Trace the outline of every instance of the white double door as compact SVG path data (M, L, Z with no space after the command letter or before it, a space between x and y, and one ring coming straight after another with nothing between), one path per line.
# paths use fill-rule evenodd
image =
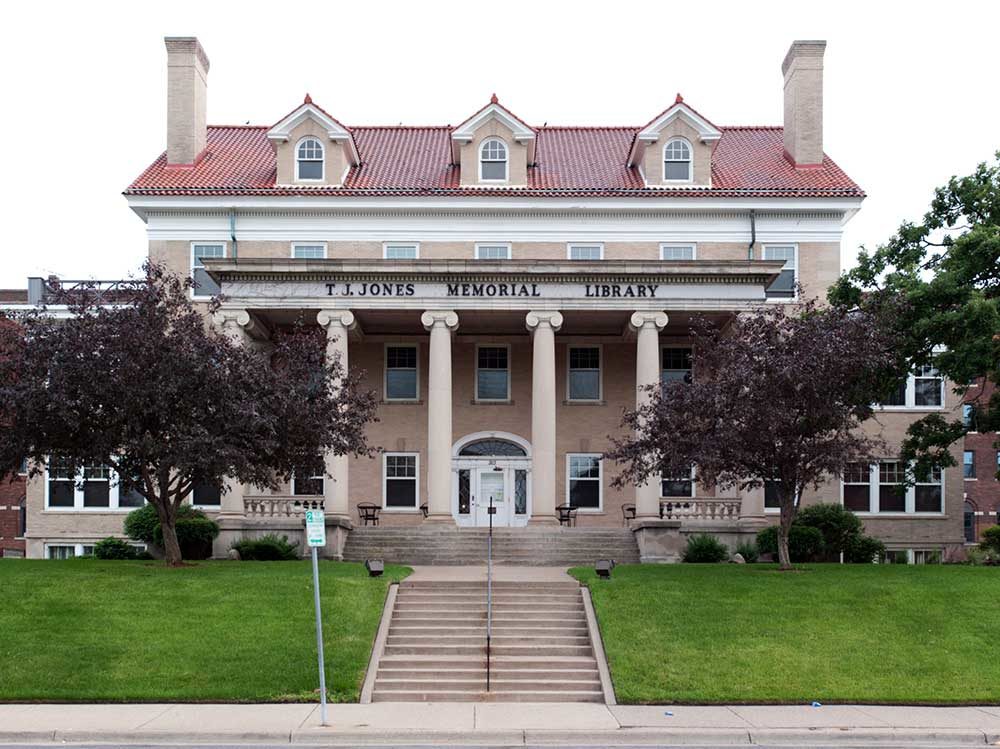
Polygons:
M525 526L530 515L527 465L511 461L490 463L461 461L455 473L456 486L453 507L457 523L462 526L473 527L488 527L490 523L490 507L494 508L493 517L493 527Z

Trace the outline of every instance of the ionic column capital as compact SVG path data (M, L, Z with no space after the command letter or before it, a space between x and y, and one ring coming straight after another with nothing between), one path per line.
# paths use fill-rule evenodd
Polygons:
M267 340L269 336L268 328L260 322L245 309L221 309L214 313L212 319L217 329L237 342L241 342L247 339L251 339L257 344Z
M635 332L647 326L654 326L657 331L661 330L667 325L668 317L663 311L637 311L632 314L630 318L629 325Z
M333 333L337 333L338 328L348 331L352 330L357 327L355 315L350 310L332 309L324 309L317 312L317 323L327 330L328 334Z
M457 313L452 310L427 310L421 316L421 322L425 329L430 330L435 327L444 327L451 331L457 330L459 326L459 319Z
M525 321L527 330L534 332L540 327L551 327L555 333L562 327L563 321L563 315L558 311L552 310L528 311Z
M213 315L213 321L216 326L223 329L237 327L245 329L250 326L251 321L251 317L248 311L244 309L219 309Z

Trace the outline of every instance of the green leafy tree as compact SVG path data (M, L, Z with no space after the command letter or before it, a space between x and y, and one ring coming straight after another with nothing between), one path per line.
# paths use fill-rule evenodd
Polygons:
M890 239L872 252L862 249L857 266L839 280L829 291L829 300L836 305L874 309L896 305L895 325L901 341L899 377L910 367L932 363L962 391L974 379L985 376L995 386L1000 380L1000 151L993 163L981 163L971 175L954 177L936 191L929 210L919 223L904 222ZM948 448L966 432L962 421L931 414L911 424L900 455L915 462L915 474L924 476L930 468L955 465ZM994 393L987 403L983 395L974 405L980 431L994 431L1000 423L1000 391L988 386L979 393Z

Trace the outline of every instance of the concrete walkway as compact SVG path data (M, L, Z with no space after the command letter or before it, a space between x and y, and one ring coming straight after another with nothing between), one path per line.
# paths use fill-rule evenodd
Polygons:
M485 582L487 578L487 565L442 566L412 565L413 573L406 578L406 582ZM493 568L493 579L497 582L557 582L576 581L568 575L566 566L550 566L544 567L495 564Z
M319 726L319 705L303 704L225 705L210 704L46 705L0 704L0 743L32 742L159 743L202 743L246 741L347 746L405 743L409 745L436 743L526 745L568 742L576 746L596 746L670 744L785 745L834 744L913 746L991 745L1000 740L1000 707L937 708L870 706L606 706L597 704L465 703L380 703L330 705L328 727Z

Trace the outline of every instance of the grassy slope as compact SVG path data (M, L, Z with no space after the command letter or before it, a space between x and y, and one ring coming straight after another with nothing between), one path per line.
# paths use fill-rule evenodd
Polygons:
M242 563L206 562L174 570L152 562L106 562L94 560L48 561L0 560L0 700L258 701L318 699L312 583L309 562ZM370 579L360 564L321 563L321 582L328 689L332 700L357 700L389 581L406 576L407 568L387 567L385 578Z
M832 702L943 703L1000 702L1000 569L953 566L815 565L787 574L763 565L653 565L616 567L611 582L597 581L591 569L579 568L570 571L591 588L619 701L626 703L685 702L710 703L827 701Z

